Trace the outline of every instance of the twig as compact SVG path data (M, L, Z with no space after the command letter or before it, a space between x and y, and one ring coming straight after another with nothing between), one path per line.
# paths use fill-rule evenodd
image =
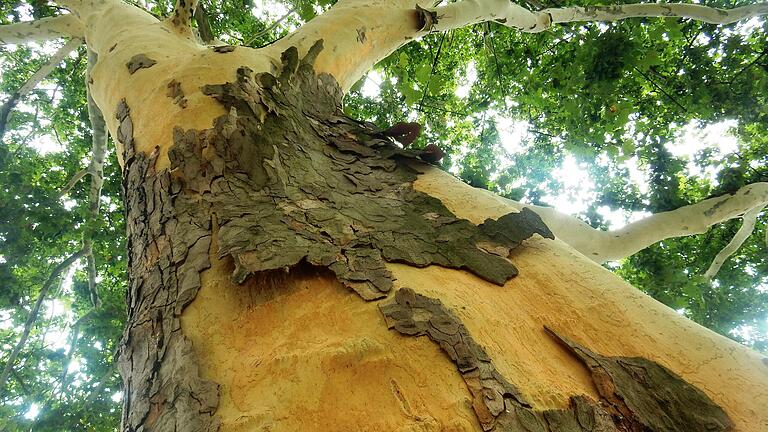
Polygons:
M727 83L729 85L733 84L734 81L743 73L749 68L755 64L763 57L767 54L768 54L768 49L766 49L759 55L748 64L738 71Z
M295 12L297 8L294 7L267 28L253 36L244 43L242 44L245 46L249 46L261 37L269 33L275 28L283 21Z
M84 168L76 173L61 190L59 196L62 197L68 193L74 186L74 185L86 175L89 174L88 168Z
M442 48L447 32L444 32L441 36L440 43L439 43L437 52L433 59L432 63L429 77L426 84L419 104L419 108L422 108L428 89L429 83L430 83L436 67L441 53Z
M687 108L680 103L670 94L663 88L655 82L643 72L636 67L632 68L636 71L656 88L662 93L666 96L676 105L683 110L683 112L687 113Z

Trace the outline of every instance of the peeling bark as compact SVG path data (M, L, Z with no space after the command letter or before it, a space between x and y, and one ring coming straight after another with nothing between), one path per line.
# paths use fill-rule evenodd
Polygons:
M158 62L157 61L148 57L144 54L138 54L133 56L126 65L130 74L133 74L140 69L149 68Z
M640 432L645 430L671 432L706 431L727 431L732 429L733 425L724 411L699 389L686 382L676 374L663 366L644 358L608 357L595 353L586 348L551 330L546 330L579 358L590 371L596 387L604 403L618 423L627 430Z
M169 153L172 168L157 173L154 168L156 153L149 156L135 153L130 109L123 101L117 109L118 139L125 148L124 185L127 209L130 285L128 299L130 325L124 335L118 366L125 380L124 430L216 430L219 421L213 414L218 403L217 385L200 379L190 341L180 333L179 315L200 290L200 272L210 267L209 249L215 234L219 257L234 260L233 282L242 283L249 275L269 270L286 269L304 262L329 268L342 283L369 301L386 296L393 284L386 262L402 262L421 267L433 264L465 269L499 285L518 273L507 257L510 250L535 233L552 239L552 235L533 211L514 213L477 225L455 217L437 200L413 189L420 150L404 150L376 127L347 118L341 111L341 89L329 75L315 75L312 64L322 45L319 41L305 58L299 59L296 49L285 51L280 76L239 69L236 82L206 86L203 90L226 106L228 114L217 119L213 128L201 131L175 129L174 146Z
M416 266L438 265L464 269L500 285L518 272L507 258L511 250L535 233L550 238L554 237L536 214L527 209L476 225L454 216L441 202L412 188L421 156L432 153L400 148L390 137L412 137L413 127L379 128L347 118L341 111L341 89L329 75L315 75L312 64L323 45L319 41L302 60L295 49L284 51L280 75L240 69L235 82L205 86L203 91L223 104L229 112L216 120L213 128L200 131L175 129L170 170L154 171L155 154L148 156L134 152L133 125L126 103L118 106L118 138L125 148L124 184L129 225L129 327L125 332L119 364L126 383L124 430L148 428L160 430L215 431L220 421L214 415L218 400L217 384L201 380L190 341L180 333L179 316L201 288L200 272L210 267L209 250L215 234L219 258L234 260L233 283L243 283L251 274L292 267L304 262L329 268L343 284L369 301L385 297L393 285L385 262L401 262ZM499 373L486 351L474 340L460 320L437 299L430 299L403 288L394 295L394 302L380 307L390 327L405 335L428 335L455 363L473 397L472 407L485 431L682 431L692 424L695 430L724 431L732 427L729 418L706 395L660 365L644 359L603 357L556 335L590 370L601 397L597 402L586 396L571 397L569 409L536 411L515 386Z
M129 287L127 296L129 324L124 333L118 358L118 367L124 381L122 431L140 430L213 431L218 430L218 420L213 414L218 404L218 385L200 379L191 342L181 334L179 316L181 311L193 298L200 286L200 272L210 266L208 251L210 244L211 220L193 220L182 210L195 204L188 202L192 197L180 193L182 185L167 172L154 172L155 154L148 156L134 152L133 125L128 107L123 101L116 111L119 123L118 140L124 145L124 162L123 183L127 210Z
M176 130L176 145L169 153L171 164L185 180L185 187L203 195L220 223L218 256L233 256L236 267L232 280L238 284L254 272L291 267L303 261L330 268L342 283L368 300L385 296L393 284L384 262L402 262L417 266L437 265L465 269L500 285L518 272L506 258L507 252L533 233L553 237L533 212L526 211L476 226L453 216L439 201L413 190L410 184L416 179L413 167L401 162L418 159L421 152L401 149L374 127L346 118L341 111L341 90L328 75L315 76L311 63L322 47L318 43L301 62L295 49L284 52L281 76L264 73L255 75L246 68L239 69L237 83L207 86L203 91L221 101L230 113L217 120L215 128L204 132ZM498 255L486 252L477 246L489 244L501 249ZM496 235L503 229L508 235Z
M733 429L729 417L701 391L661 365L643 358L606 357L595 353L547 329L549 333L564 345L589 368L601 398L598 402L584 395L571 397L569 409L555 410L537 410L532 407L518 389L498 372L484 349L477 344L459 318L437 299L421 295L408 288L401 288L395 294L393 302L379 306L389 328L408 336L427 336L441 348L456 365L473 397L472 407L484 431L573 432L646 432L727 431Z
M167 86L168 91L167 91L166 95L173 100L173 103L181 107L182 109L187 107L188 102L181 87L181 83L175 80L171 80Z

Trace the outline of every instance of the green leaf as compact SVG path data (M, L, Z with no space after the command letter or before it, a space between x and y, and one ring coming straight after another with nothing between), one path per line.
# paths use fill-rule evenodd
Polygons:
M409 63L409 58L407 53L402 51L399 55L398 60L398 64L400 68L405 69L408 67Z
M432 70L431 65L425 63L420 65L417 69L415 74L417 80L421 85L426 86L430 78Z

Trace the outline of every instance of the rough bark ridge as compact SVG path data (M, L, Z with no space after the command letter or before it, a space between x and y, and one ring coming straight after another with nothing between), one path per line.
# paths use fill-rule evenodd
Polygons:
M548 331L582 361L590 370L601 398L599 403L586 396L572 396L569 409L540 411L534 410L517 388L499 373L483 348L477 344L459 318L438 300L421 295L408 288L403 288L395 292L394 301L379 307L389 327L405 335L414 336L425 335L440 346L456 365L473 397L472 406L483 429L488 431L553 432L653 432L728 431L732 425L727 415L702 392L662 366L642 358L606 357L595 353L549 330Z
M157 173L154 169L156 155L136 154L133 143L133 125L128 107L123 101L116 110L119 122L118 141L123 144L125 165L123 176L128 237L129 285L127 296L129 324L124 333L117 364L124 382L122 430L131 432L144 430L213 431L218 430L218 420L212 416L218 404L218 386L200 379L191 342L181 334L179 316L183 308L191 302L200 287L199 272L210 266L208 253L211 241L211 219L192 219L184 209L195 205L193 196L181 193L181 183L166 171Z

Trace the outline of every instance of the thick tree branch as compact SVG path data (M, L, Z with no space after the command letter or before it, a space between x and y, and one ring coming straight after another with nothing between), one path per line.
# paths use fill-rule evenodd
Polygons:
M426 10L431 16L425 22L426 26L425 30L444 31L486 21L495 21L503 25L526 32L540 32L549 28L552 24L587 21L613 21L636 17L674 17L689 18L715 24L729 24L743 19L768 13L768 2L729 9L721 9L692 4L683 4L675 3L659 4L653 3L606 6L571 7L563 8L549 8L538 11L531 11L515 3L504 0L462 0L445 6Z
M88 50L88 63L86 80L87 108L92 130L92 158L88 170L91 179L89 194L89 227L86 231L83 238L83 247L87 252L87 267L89 288L92 304L96 309L100 303L96 283L96 271L95 258L93 254L93 237L95 226L99 216L100 200L103 183L103 169L106 157L108 134L104 117L92 96L90 88L90 78L91 72L98 60L97 54L93 50Z
M75 50L83 41L78 38L74 38L69 41L56 52L47 63L36 72L15 92L10 97L0 108L0 140L4 136L11 111L22 98L23 98L31 91L57 67L69 53Z
M748 18L768 14L768 3L762 3L744 6L731 9L722 9L693 4L671 4L630 4L618 6L602 6L559 8L544 9L538 13L551 15L551 23L561 23L585 21L612 21L637 17L673 17L688 18L714 24L730 24ZM540 31L545 29L537 29L533 31Z
M21 44L31 42L42 42L62 37L82 38L84 34L83 26L79 20L73 14L66 14L53 17L43 18L38 20L11 24L0 26L0 44Z
M287 37L265 48L276 58L290 46L296 46L302 54L307 52L315 41L323 38L325 49L318 57L315 67L319 72L331 73L346 91L376 63L404 44L431 31L445 31L487 21L494 21L506 26L526 32L539 32L548 29L552 24L579 21L611 21L635 17L686 17L713 23L725 24L768 13L768 4L764 3L725 10L690 4L638 4L596 7L551 8L535 12L508 0L462 0L442 6L425 8L405 0L341 0L333 8L312 20Z
M709 199L668 212L658 213L614 231L603 231L594 229L580 220L547 207L529 206L524 205L539 214L555 235L588 257L597 262L602 262L620 259L631 255L659 241L669 238L703 233L712 225L745 215L745 222L749 219L756 208L763 208L768 202L768 183L762 182L745 186L735 193ZM730 254L724 250L722 261ZM740 233L748 231L749 225L745 223L746 227ZM735 240L731 242L737 248L741 243L735 244Z
M0 395L5 391L5 385L8 377L18 356L25 345L34 324L38 316L42 304L46 297L50 287L63 270L67 268L84 255L86 251L82 249L70 256L56 266L41 288L39 295L26 320L22 335L7 359L6 363L0 376Z
M166 22L170 22L175 29L181 33L192 33L191 23L197 7L198 0L176 0L174 8L171 14L166 20Z
M296 46L302 56L317 40L322 39L324 43L324 49L318 56L314 66L317 71L329 73L336 78L343 90L347 90L366 73L376 63L406 43L424 34L421 30L420 13L415 9L413 0L341 0L329 10L305 24L301 28L284 38L262 49L274 58L279 59L281 53L291 46Z

